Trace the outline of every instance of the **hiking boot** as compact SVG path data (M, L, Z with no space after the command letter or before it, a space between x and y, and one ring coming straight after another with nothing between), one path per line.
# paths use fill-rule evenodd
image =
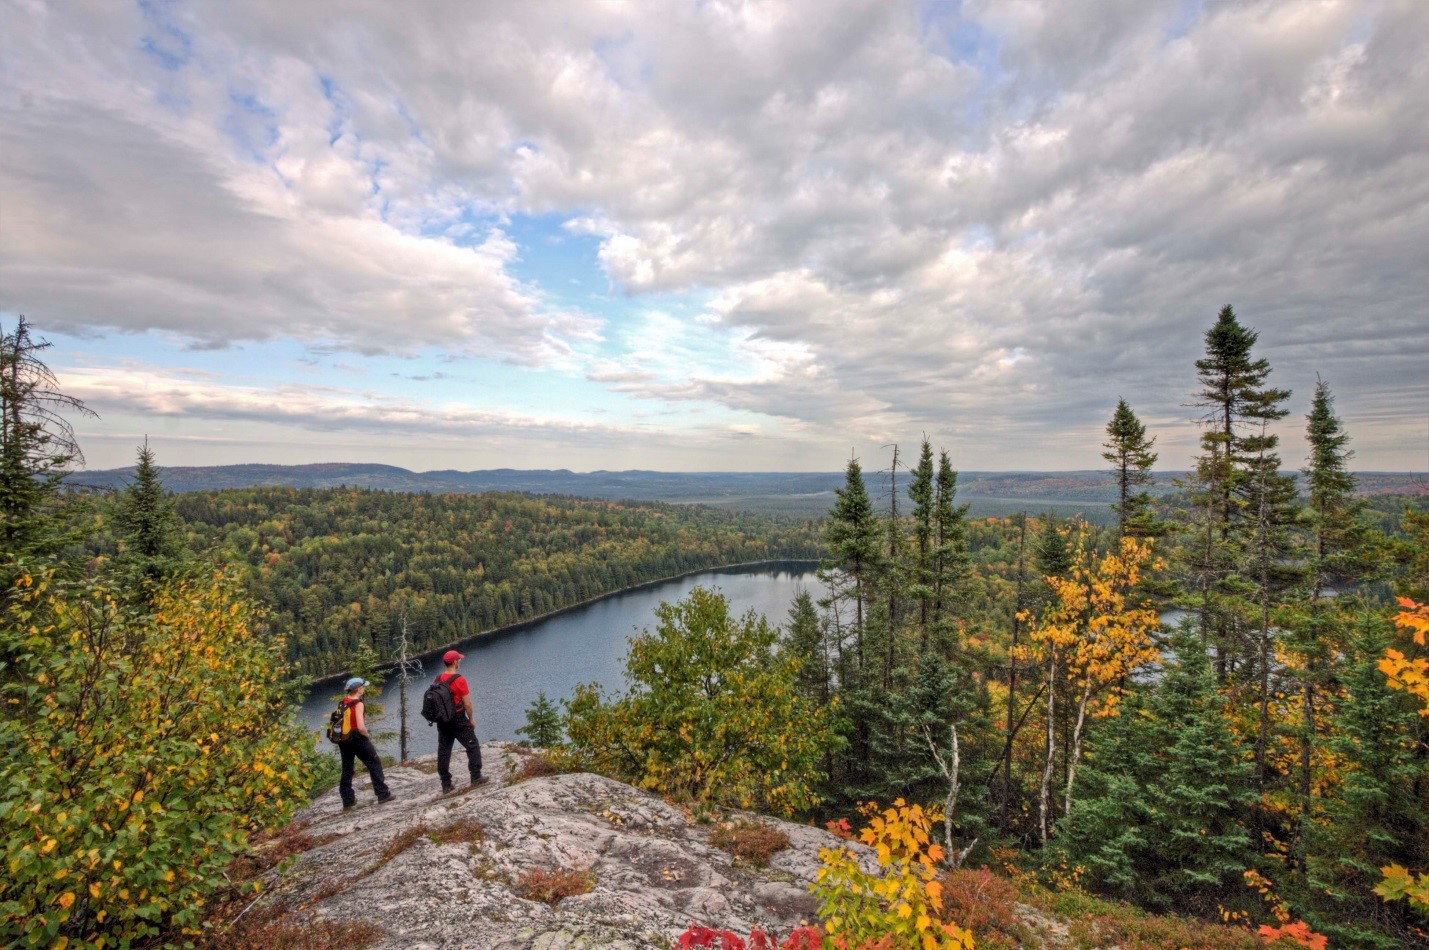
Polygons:
M390 792L377 798L377 804L384 804L393 800L395 796Z
M484 785L490 782L490 778L479 776L471 780L469 787L476 787Z
M448 783L444 783L441 788L441 794L450 794L454 790L454 786Z
M354 803L352 804L344 804L341 810L345 812L356 808L358 806Z

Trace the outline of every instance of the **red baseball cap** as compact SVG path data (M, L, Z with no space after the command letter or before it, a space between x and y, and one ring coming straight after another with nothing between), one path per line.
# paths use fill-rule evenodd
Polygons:
M449 665L458 661L464 659L464 655L454 649L448 651L444 654L442 659L444 663Z

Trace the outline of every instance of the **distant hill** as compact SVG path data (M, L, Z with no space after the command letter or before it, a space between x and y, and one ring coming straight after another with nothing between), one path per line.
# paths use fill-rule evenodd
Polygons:
M162 479L171 492L185 492L261 486L323 488L343 486L412 493L470 493L504 491L609 499L634 499L686 503L814 517L827 511L844 477L842 472L667 472L639 470L578 473L567 470L492 469L466 472L451 470L415 472L396 466L354 463L325 463L304 465L249 464L205 467L164 467ZM1100 470L1059 472L961 472L957 499L971 504L973 516L1006 515L1020 510L1083 513L1095 520L1115 498L1115 484L1110 473ZM1429 494L1429 478L1421 474L1368 472L1357 474L1363 494ZM75 473L72 484L103 490L120 488L132 477L133 467ZM1179 472L1158 473L1156 493L1172 492ZM865 473L874 497L883 493L888 480L873 472ZM900 486L907 488L908 475L900 472Z

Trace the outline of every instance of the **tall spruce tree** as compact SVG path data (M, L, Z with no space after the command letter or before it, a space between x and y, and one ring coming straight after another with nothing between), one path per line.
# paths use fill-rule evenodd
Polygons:
M9 565L25 557L53 555L68 542L60 496L62 481L83 458L65 413L95 416L79 399L60 392L57 379L41 357L50 344L32 337L29 324L22 315L11 333L0 328L0 564ZM5 566L5 581L9 579L11 568Z
M1277 451L1278 437L1268 431L1268 422L1287 413L1278 407L1265 410L1258 433L1242 442L1248 452L1256 453L1246 463L1248 477L1237 490L1246 520L1238 537L1242 575L1238 593L1254 607L1249 627L1253 634L1255 652L1247 667L1254 670L1258 715L1257 735L1254 756L1257 788L1263 795L1270 779L1271 707L1273 693L1278 691L1277 641L1281 632L1272 615L1301 577L1299 537L1295 530L1300 512L1297 487L1293 478L1281 472Z
M1107 450L1102 456L1110 464L1117 480L1118 501L1112 506L1117 515L1119 537L1146 537L1161 534L1161 528L1152 511L1150 493L1144 488L1154 480L1152 469L1159 455L1152 451L1156 438L1146 438L1146 430L1124 399L1120 399L1106 428L1108 439L1103 445Z
M1304 560L1305 601L1289 629L1288 645L1300 691L1298 786L1300 807L1295 836L1295 857L1298 868L1304 871L1304 847L1311 826L1315 785L1313 771L1323 693L1337 682L1337 661L1344 651L1345 612L1341 607L1352 598L1332 595L1333 589L1372 576L1378 553L1373 531L1364 515L1366 504L1355 496L1356 480L1347 467L1354 453L1347 448L1350 439L1334 411L1332 394L1323 380L1318 378L1310 412L1306 418L1310 454L1302 473L1306 498L1305 517L1308 539Z
M971 570L971 560L968 548L967 527L968 504L956 505L956 496L958 472L953 469L948 453L942 450L939 454L933 503L934 507L933 604L933 625L940 632L950 625L952 603Z
M927 648L936 599L935 582L935 567L937 556L936 536L937 532L933 455L929 441L924 437L917 466L913 469L909 489L909 497L913 504L912 512L914 540L911 593L918 606L918 618L921 650Z
M822 565L822 577L833 591L836 600L851 600L855 609L854 630L856 662L861 670L865 662L864 645L869 603L879 564L878 521L857 459L851 459L846 468L844 487L836 490L836 498L825 532L830 553Z
M1291 393L1267 386L1271 366L1266 359L1251 356L1259 334L1242 326L1229 304L1221 309L1216 322L1205 334L1206 355L1195 363L1200 384L1195 404L1202 409L1201 455L1197 458L1191 486L1198 524L1192 570L1201 634L1216 651L1216 672L1222 679L1247 658L1247 625L1251 619L1236 591L1245 534L1260 529L1262 545L1271 539L1266 520L1281 485L1271 477L1275 443L1266 426L1286 413L1281 406Z
M882 715L886 705L869 656L877 638L869 635L881 563L880 524L871 503L857 458L849 460L844 486L836 491L836 499L825 531L829 553L821 565L820 577L830 592L827 604L832 613L831 626L838 658L838 689L850 740L844 748L839 776L830 778L841 797L855 798L862 794L869 774L875 719ZM847 628L842 619L846 606L854 608L851 650Z

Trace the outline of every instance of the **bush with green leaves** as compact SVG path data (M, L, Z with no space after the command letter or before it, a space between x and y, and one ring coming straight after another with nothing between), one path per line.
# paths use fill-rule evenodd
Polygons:
M657 607L658 628L632 640L626 663L627 693L607 701L594 686L581 686L565 705L568 764L627 780L661 793L705 803L789 814L811 808L817 801L813 788L824 756L834 738L827 725L828 709L815 709L797 690L798 659L779 649L779 631L752 611L739 618L730 616L728 600L720 593L696 586L684 600Z
M188 939L198 934L208 896L224 884L223 868L247 847L249 834L284 822L306 793L302 762L303 736L282 696L279 645L253 635L249 606L231 579L220 573L165 584L143 606L96 581L63 583L54 572L20 573L0 616L0 749L0 809L4 871L0 878L0 942L8 946L108 946Z

